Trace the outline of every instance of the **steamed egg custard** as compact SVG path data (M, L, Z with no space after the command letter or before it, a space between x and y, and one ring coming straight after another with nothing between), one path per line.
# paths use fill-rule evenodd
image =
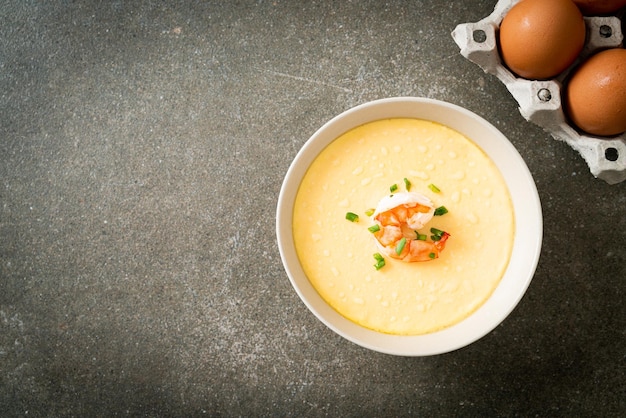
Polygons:
M470 140L456 131L434 122L407 118L394 118L367 123L345 133L329 144L311 164L298 189L293 211L293 235L296 251L306 276L323 299L339 313L350 320L367 328L389 334L414 335L429 333L451 326L470 315L489 298L505 272L511 254L515 227L513 208L507 187L498 169L486 154ZM380 202L395 194L419 193L436 207L445 207L447 213L432 217L415 232L415 238L430 241L440 237L432 230L448 234L444 249L431 259L412 262L382 252L372 228L377 222L372 215Z

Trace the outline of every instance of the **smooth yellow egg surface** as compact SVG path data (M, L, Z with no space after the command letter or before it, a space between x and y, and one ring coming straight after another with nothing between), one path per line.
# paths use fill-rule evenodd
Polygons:
M323 299L343 316L364 327L389 334L418 335L433 332L450 326L467 317L484 303L496 288L506 269L511 254L515 229L513 208L507 187L498 169L482 150L470 140L454 130L433 122L415 119L394 118L371 122L351 130L336 139L322 151L310 166L299 187L293 211L293 237L299 260L308 279ZM379 251L373 235L367 228L374 223L366 213L376 206L381 198L391 193L390 187L397 183L399 191L406 191L405 177L409 182L411 190L426 195L438 206L444 206L449 210L445 215L434 217L428 226L447 231L451 236L439 258L432 261L412 263L386 258L384 268L376 269L373 255ZM360 216L354 223L346 219L346 212L352 212ZM429 185L435 185L440 192L432 191Z

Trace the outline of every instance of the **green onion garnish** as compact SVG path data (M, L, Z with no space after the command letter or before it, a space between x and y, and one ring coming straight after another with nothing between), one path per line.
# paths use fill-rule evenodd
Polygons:
M397 244L395 250L396 254L399 255L401 254L406 244L406 239L404 236Z
M413 231L416 233L416 240L426 241L427 237L427 235L425 234L421 234L417 231Z
M438 187L431 183L431 184L428 185L429 189L435 193L440 193L441 191Z
M444 231L440 230L436 228L430 228L430 232L436 235L440 235L440 236L444 234Z
M347 212L345 218L350 221L353 222L358 222L359 218L360 217L356 214L351 212Z
M365 212L366 215L369 216L373 215L373 214L375 211L375 209L371 208L369 210L368 208Z
M431 228L430 231L433 235L431 235L431 238L433 241L437 241L441 240L442 237L445 232L441 230L435 228Z
M380 253L376 253L373 255L376 260L376 264L374 264L374 267L377 269L375 270L380 270L384 265L385 267L385 261L381 254Z
M393 193L398 190L398 185L396 184L392 184L394 185L390 186L390 192Z
M434 259L436 258L436 254L431 252L430 254L429 252L429 258Z
M449 212L445 206L441 206L437 208L436 208L434 212L434 216L441 216Z
M410 191L411 186L411 182L406 178L403 179L403 180L405 184L405 187L407 191Z
M380 227L379 224L375 224L369 227L368 226L368 230L373 233L380 231Z

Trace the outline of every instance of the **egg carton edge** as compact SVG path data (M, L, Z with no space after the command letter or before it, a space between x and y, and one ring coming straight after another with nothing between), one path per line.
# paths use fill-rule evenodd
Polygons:
M561 101L561 92L564 80L572 69L597 50L623 46L623 37L621 19L615 16L599 16L585 17L587 36L583 50L575 62L556 78L549 80L529 80L517 77L503 65L498 51L497 32L504 16L519 0L499 0L491 14L479 21L459 24L452 33L452 37L459 47L461 55L501 81L518 103L521 115L527 120L541 127L554 138L565 142L582 156L594 176L610 184L616 184L626 180L626 133L616 137L600 137L580 133L567 122Z

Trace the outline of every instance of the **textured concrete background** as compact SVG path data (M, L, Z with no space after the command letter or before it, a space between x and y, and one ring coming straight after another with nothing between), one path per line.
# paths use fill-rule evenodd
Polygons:
M196 416L357 416L361 415L484 416L614 416L626 414L626 184L610 186L593 178L579 155L520 117L514 100L499 82L462 57L449 34L458 23L476 21L491 13L496 0L313 2L259 1L68 1L4 0L0 12L0 416ZM465 106L499 127L522 154L537 182L545 217L545 243L537 273L524 299L504 323L479 342L455 352L430 358L401 358L370 352L340 338L315 319L293 291L280 261L274 232L277 197L284 174L300 147L317 128L338 113L369 100L404 95L432 97Z

